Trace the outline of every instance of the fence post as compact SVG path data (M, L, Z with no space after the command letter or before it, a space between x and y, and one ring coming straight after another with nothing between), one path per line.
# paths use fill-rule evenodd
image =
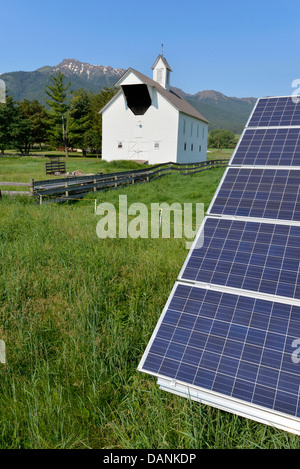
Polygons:
M30 181L30 187L29 185L30 189L30 195L33 199L34 195L34 180L32 177Z
M132 184L134 184L134 173L132 173L131 177L132 175Z
M67 191L65 191L65 194L67 198L69 196L69 192ZM65 182L65 186L67 189L68 185L68 181Z
M114 178L115 180L115 182L114 187L117 188L117 180L118 178L116 174Z
M96 187L97 180L95 179L92 181L94 182L94 186L93 190L95 193L97 188Z

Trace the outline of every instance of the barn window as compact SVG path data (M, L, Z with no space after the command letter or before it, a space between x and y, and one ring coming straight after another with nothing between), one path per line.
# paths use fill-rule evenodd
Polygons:
M191 134L190 134L192 137L193 133L193 121L191 124Z
M193 151L193 144L191 144L191 151Z
M154 142L154 147L155 149L159 149L159 142Z
M185 152L187 148L187 144L185 143L184 143L184 148Z
M151 105L151 99L149 93L148 88L146 84L138 84L134 85L122 85L122 87L128 106L135 115L143 115L148 109Z
M123 143L124 142L120 141L118 143L118 148L123 148Z
M183 135L185 135L186 131L186 120L183 120Z
M201 145L199 145L199 152L201 152Z
M202 138L204 139L204 128L203 126Z
M197 139L199 136L199 124L197 124Z

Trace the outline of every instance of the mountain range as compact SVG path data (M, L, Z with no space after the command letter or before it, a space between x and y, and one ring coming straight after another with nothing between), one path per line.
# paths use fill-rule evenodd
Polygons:
M109 66L95 65L81 62L75 59L65 59L56 66L44 66L34 71L20 71L4 73L0 77L5 81L8 92L14 99L20 101L26 98L31 100L36 99L44 105L46 96L44 89L50 82L50 76L59 71L63 72L68 80L71 82L71 89L75 90L81 88L93 91L95 94L105 87L112 87L125 70L121 68L114 68ZM256 101L254 97L244 98L228 97L220 92L212 90L199 91L195 94L190 94L176 87L170 87L173 91L184 98L209 120L210 124L209 126L210 130L216 128L225 128L239 134L243 129L253 107Z

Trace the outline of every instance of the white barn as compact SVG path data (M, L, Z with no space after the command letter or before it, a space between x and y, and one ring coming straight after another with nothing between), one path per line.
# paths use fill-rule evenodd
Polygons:
M168 162L186 163L202 161L206 160L207 149L208 121L196 109L180 96L170 90L170 74L172 70L164 57L159 54L152 68L153 72L153 80L130 67L117 82L116 86L120 88L117 93L101 111L102 115L102 158L108 161L126 159L143 161L152 164Z

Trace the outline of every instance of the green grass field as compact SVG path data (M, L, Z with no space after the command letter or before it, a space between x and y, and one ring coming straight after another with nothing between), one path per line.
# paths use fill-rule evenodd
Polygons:
M4 196L0 202L0 338L6 341L7 364L0 364L0 448L106 448L143 449L260 448L299 448L299 437L159 390L154 378L136 371L139 362L187 254L184 239L99 239L96 235L96 227L99 217L94 214L94 194L77 203L35 205L26 197L9 198ZM97 194L98 202L107 201L117 204L119 194L128 195L128 204L138 201L149 205L153 202L203 202L207 208L225 168L219 168L188 176L173 174L153 182ZM25 177L16 172L14 177Z

